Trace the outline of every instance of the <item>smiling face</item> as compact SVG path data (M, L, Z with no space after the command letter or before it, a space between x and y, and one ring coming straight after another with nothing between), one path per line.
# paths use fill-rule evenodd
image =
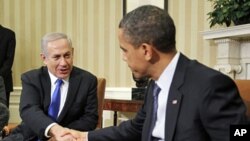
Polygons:
M49 72L50 72L55 76L62 79L68 78L70 74L73 66L73 48L71 47L70 46L67 40L62 38L63 39L60 39L48 42L46 49L47 49L47 53L46 54L42 53L41 56L45 65L48 67Z

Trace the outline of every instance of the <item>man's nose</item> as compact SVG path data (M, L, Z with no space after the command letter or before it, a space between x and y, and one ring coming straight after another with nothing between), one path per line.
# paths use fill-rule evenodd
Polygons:
M65 58L63 56L60 60L60 65L66 65L67 63Z

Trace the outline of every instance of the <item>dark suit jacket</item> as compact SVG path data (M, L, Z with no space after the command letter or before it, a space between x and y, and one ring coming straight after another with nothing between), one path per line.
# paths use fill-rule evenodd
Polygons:
M2 131L3 127L8 124L9 115L9 111L6 105L6 97L4 85L3 79L0 75L0 131Z
M6 105L6 94L4 85L4 81L1 75L0 78L0 103L2 103Z
M26 73L22 74L21 78L22 82L22 90L20 102L20 115L22 119L22 123L13 133L13 134L22 132L25 141L32 140L37 136L45 139L44 134L46 127L52 123L54 123L52 119L48 117L48 109L50 104L51 98L51 83L47 68L48 67L41 67L40 69L32 70ZM58 118L58 123L63 126L68 128L73 129L84 131L94 130L96 127L98 118L97 107L97 78L90 73L79 68L73 67L69 80L69 85L67 97L64 107Z
M13 87L12 72L12 67L14 59L16 42L15 35L15 34L12 30L5 28L4 27L0 25L0 74L3 78L4 79L6 92L10 92L13 91Z
M195 61L189 59L181 54L179 59L170 89L167 106L165 128L165 141L229 141L229 128L230 124L244 123L246 119L245 115L246 109L244 105L234 82L228 77ZM110 127L107 129L98 130L89 132L88 137L90 141L148 141L151 135L149 133L150 127L150 123L152 119L153 98L152 96L153 86L154 82L151 81L148 87L144 104L134 119L122 123L117 127ZM172 103L173 100L177 100L177 104Z

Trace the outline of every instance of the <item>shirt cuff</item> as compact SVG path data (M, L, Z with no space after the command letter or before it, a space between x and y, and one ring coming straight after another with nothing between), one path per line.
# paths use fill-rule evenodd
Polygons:
M88 141L88 133L87 131L85 140Z
M48 133L52 126L53 126L57 123L53 123L48 126L47 127L44 134L47 138L51 138L50 137L48 134Z

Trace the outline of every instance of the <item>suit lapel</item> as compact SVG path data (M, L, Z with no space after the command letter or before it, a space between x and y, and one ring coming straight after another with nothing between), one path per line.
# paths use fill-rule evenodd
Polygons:
M74 70L74 67L73 69L69 79L69 86L67 94L67 97L63 108L61 113L58 118L58 122L60 122L63 118L70 108L72 104L74 101L75 97L76 97L79 85L81 82L81 77L77 76Z
M147 95L147 101L144 101L144 104L147 108L146 107L147 111L147 115L149 115L145 120L145 121L144 125L145 123L143 130L145 131L142 131L146 134L144 135L142 136L142 140L146 140L147 141L151 139L151 133L150 128L151 130L151 124L153 116L152 117L153 113L152 114L153 110L153 93L154 83L156 83L152 80L149 84L148 86ZM145 136L146 135L146 138Z
M180 90L180 88L184 81L184 78L188 62L185 56L181 54L179 59L178 62L174 76L172 83L170 87L169 95L168 100L166 112L165 133L165 140L173 140L174 132L175 134L176 125L178 118L179 113L183 95Z
M166 140L172 140L173 138L173 137L175 130L176 124L178 117L180 106L182 98L182 94L176 89L175 90L171 90L168 100L166 115L165 132L165 136Z
M44 92L44 101L42 97L41 102L45 102L41 105L45 105L44 106L45 111L48 111L48 108L50 104L51 98L51 81L49 76L47 67L42 67L42 72L41 81Z

